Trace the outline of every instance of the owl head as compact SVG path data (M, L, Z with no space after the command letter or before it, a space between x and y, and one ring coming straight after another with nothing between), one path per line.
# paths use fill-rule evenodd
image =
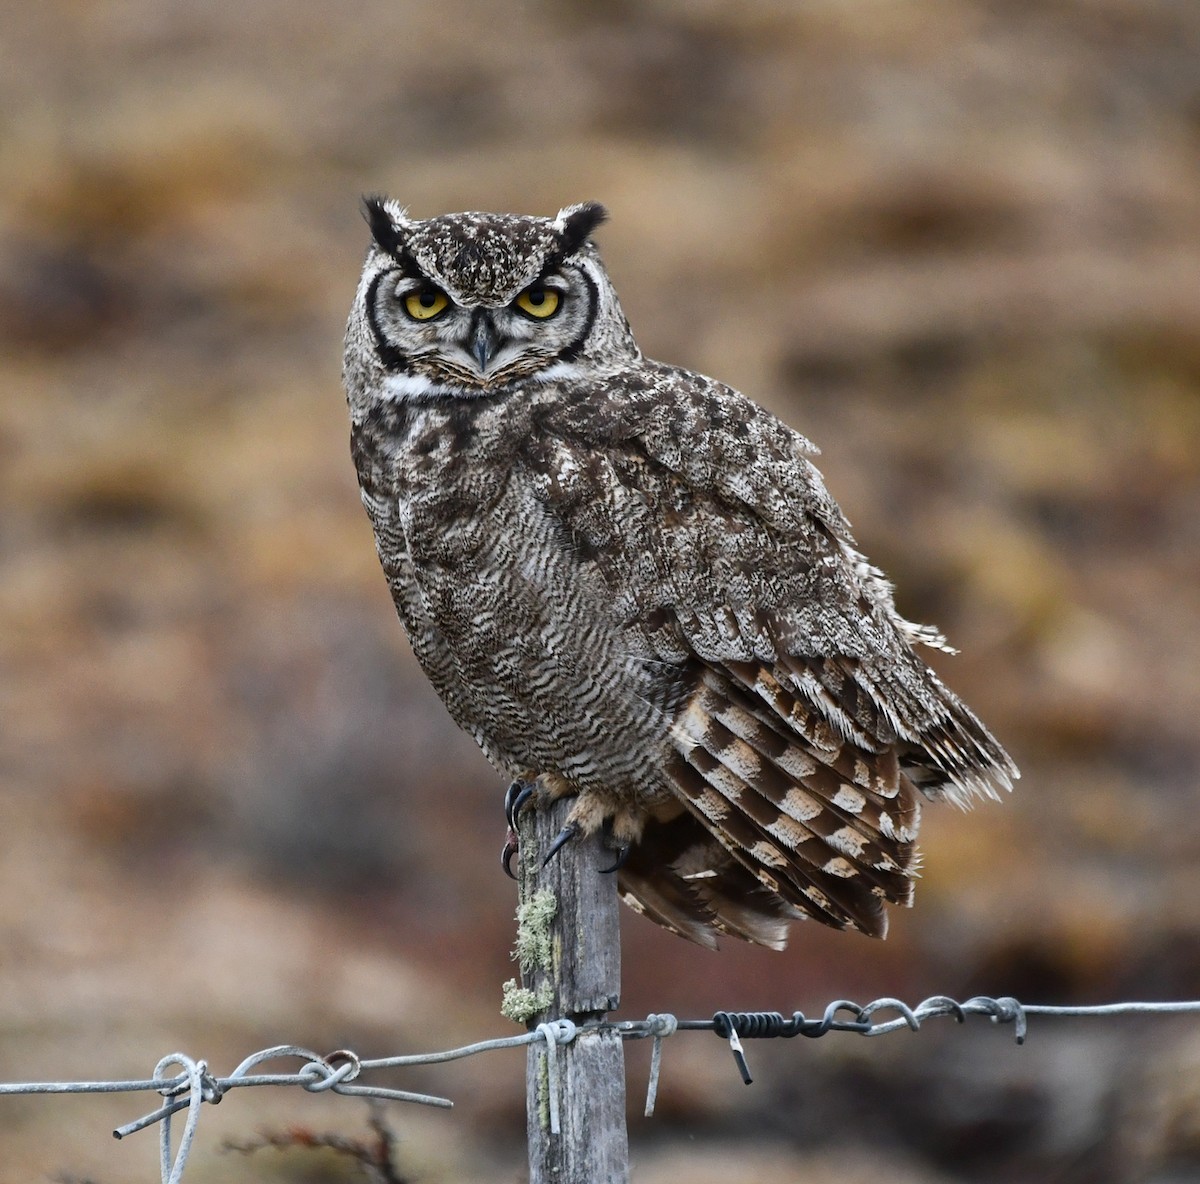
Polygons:
M372 240L347 331L346 387L393 399L475 397L504 390L524 381L559 378L627 362L639 356L609 280L589 236L607 212L595 201L566 207L553 218L469 212L414 220L393 200L371 196L363 204Z

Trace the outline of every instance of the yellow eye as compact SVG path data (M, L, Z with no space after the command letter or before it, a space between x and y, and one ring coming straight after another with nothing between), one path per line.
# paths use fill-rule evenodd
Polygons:
M450 302L445 294L435 289L423 289L406 295L403 302L405 309L409 316L418 321L426 321L434 318L447 308Z
M551 289L535 284L520 293L515 302L517 308L523 312L538 319L545 319L551 317L558 310L560 302L559 294Z

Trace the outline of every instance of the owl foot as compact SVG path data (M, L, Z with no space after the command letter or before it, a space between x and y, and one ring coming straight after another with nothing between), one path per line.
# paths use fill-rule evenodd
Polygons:
M513 781L506 790L504 802L505 817L508 824L506 839L501 854L501 865L506 875L511 879L516 879L511 867L511 862L519 847L517 831L517 820L520 812L537 790L532 782L517 779Z
M606 845L616 854L615 862L609 867L600 869L601 874L612 874L619 870L628 859L632 846L630 842L614 839L612 819L606 819L603 825L603 832ZM541 863L544 868L567 843L583 834L583 828L577 822L568 822L555 838Z
M637 835L627 823L623 824L612 815L602 816L596 802L580 799L568 817L567 823L552 841L543 858L541 866L545 868L566 845L581 835L594 833L598 826L602 830L605 844L616 855L612 866L600 870L602 875L615 873L626 863ZM519 778L510 784L505 794L504 807L508 830L501 854L501 863L506 875L512 879L516 879L511 866L512 859L519 849L518 822L520 813L538 792L537 783ZM575 818L575 814L582 814L582 818Z

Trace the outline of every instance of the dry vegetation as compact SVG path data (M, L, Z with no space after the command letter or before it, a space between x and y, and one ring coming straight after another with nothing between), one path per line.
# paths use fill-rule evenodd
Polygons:
M422 215L460 207L545 212L591 197L613 210L601 244L647 352L739 384L824 446L823 468L868 552L895 576L906 613L941 625L964 651L943 669L1013 750L1026 776L1005 806L927 814L925 882L885 945L802 927L784 956L734 946L714 957L626 917L627 1011L820 1006L830 997L986 991L1044 1002L1197 995L1200 967L1200 7L1191 0L975 0L526 3L38 2L0 17L0 824L0 1079L144 1074L176 1046L227 1070L246 1052L284 1039L381 1055L497 1034L515 894L498 873L501 785L425 688L393 617L351 476L338 374L341 328L366 239L355 205L361 191L390 191ZM745 1091L720 1045L699 1036L669 1044L657 1118L630 1130L641 1181L1175 1181L1200 1173L1200 1044L1195 1023L1038 1025L1023 1051L983 1025L870 1043L846 1038L754 1050L758 1084ZM404 1079L458 1098L454 1114L395 1113L405 1170L427 1181L518 1180L523 1162L520 1059L514 1056ZM112 1145L105 1130L138 1114L138 1102L65 1099L0 1104L4 1181L83 1173L102 1183L153 1178L153 1134ZM350 1102L242 1094L205 1118L189 1180L315 1180L302 1156L222 1157L217 1143L273 1125L361 1131L365 1116ZM646 1057L631 1052L632 1095Z

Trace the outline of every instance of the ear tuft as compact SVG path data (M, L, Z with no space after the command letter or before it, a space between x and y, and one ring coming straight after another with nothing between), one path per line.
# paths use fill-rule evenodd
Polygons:
M562 255L567 256L572 255L582 247L596 228L607 219L608 213L605 207L598 202L591 201L566 207L560 211L555 221L562 237Z
M404 246L400 231L407 223L404 210L399 211L398 217L389 212L387 199L378 195L366 195L362 201L363 215L369 226L373 240L380 249L397 258L404 252Z

